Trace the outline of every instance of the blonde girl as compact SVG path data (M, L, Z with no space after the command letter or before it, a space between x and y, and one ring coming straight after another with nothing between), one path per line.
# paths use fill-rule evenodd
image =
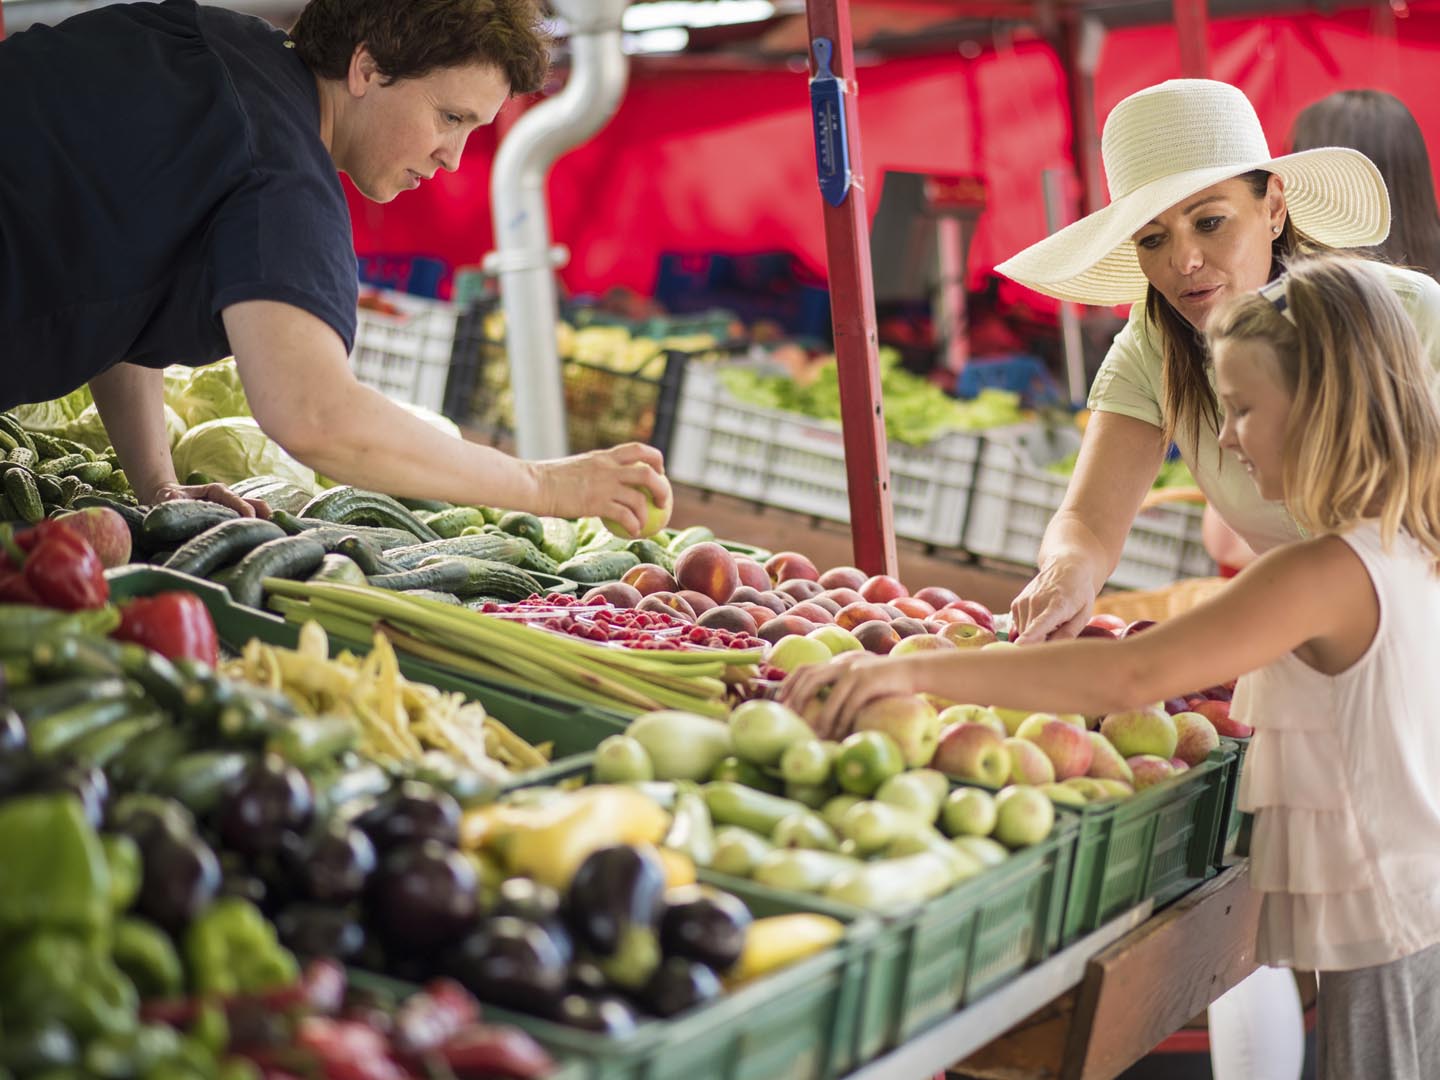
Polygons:
M1440 562L1440 417L1416 330L1378 267L1352 259L1305 258L1261 291L1227 303L1206 327L1223 417L1219 449L1248 472L1262 497L1282 504L1308 538L1264 554L1213 601L1120 643L1088 640L979 652L940 652L803 669L786 682L784 698L799 708L828 688L816 725L823 735L842 734L863 704L893 693L928 692L949 700L1095 715L1161 700L1241 675L1232 710L1257 729L1241 778L1240 805L1256 814L1251 882L1264 896L1256 954L1260 963L1320 971L1319 1042L1322 1080L1431 1080L1440 1075L1440 724Z

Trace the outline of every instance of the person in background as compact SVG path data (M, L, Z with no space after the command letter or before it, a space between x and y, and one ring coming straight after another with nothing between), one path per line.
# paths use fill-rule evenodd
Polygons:
M164 425L161 370L172 362L199 366L233 354L254 418L268 435L298 459L332 479L390 493L567 516L601 515L639 533L650 501L664 507L671 497L658 451L635 444L549 462L526 462L446 435L355 380L347 362L356 330L359 276L341 173L366 197L381 204L459 167L468 135L491 122L510 96L540 89L548 68L549 44L534 0L311 0L288 35L260 19L188 0L107 5L0 40L0 408L55 398L87 383L124 470L141 502L207 497L249 515L259 510L220 485L186 487L177 482Z
M841 737L864 705L892 694L932 694L951 701L1093 715L1141 707L1239 674L1233 713L1256 729L1242 769L1238 806L1253 813L1251 885L1263 896L1255 954L1260 964L1319 971L1318 1032L1320 1080L1433 1080L1440 1071L1440 822L1440 727L1432 721L1440 680L1432 653L1440 628L1440 408L1431 390L1430 359L1381 264L1332 256L1302 258L1260 291L1226 299L1206 322L1224 416L1218 445L1240 464L1262 499L1282 505L1309 537L1270 551L1214 598L1145 632L1119 641L1084 640L996 650L932 652L799 668L783 685L781 698L799 710L825 695L812 723L822 737ZM1250 1080L1273 1073L1259 1064L1239 1074Z
M1411 111L1395 96L1376 90L1345 90L1330 95L1304 108L1295 121L1289 139L1292 152L1328 147L1348 147L1364 153L1378 168L1390 193L1392 219L1390 233L1381 244L1360 250L1384 262L1419 270L1433 277L1440 276L1440 220L1432 169L1423 134ZM1206 549L1221 568L1222 575L1229 576L1253 562L1256 554L1208 503L1203 520L1203 538Z

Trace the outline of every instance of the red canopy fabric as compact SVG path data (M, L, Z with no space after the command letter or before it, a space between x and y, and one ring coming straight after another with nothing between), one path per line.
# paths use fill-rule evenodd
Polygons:
M549 186L554 239L570 246L573 260L560 276L571 291L599 291L616 284L651 292L660 253L790 251L819 276L825 271L823 239L804 71L682 71L637 64L620 112L593 140L557 161ZM984 174L991 196L971 247L971 276L978 277L1008 255L1046 234L1040 179L1045 168L1072 168L1064 73L1049 46L1033 39L988 49L972 60L957 54L894 58L859 69L863 177L873 214L885 169ZM1375 34L1370 12L1215 21L1210 32L1212 75L1239 85L1254 103L1277 153L1299 109L1334 90L1369 86L1395 93L1413 110L1433 149L1440 146L1440 99L1430 91L1440 56L1440 4L1411 5L1392 38ZM473 136L460 170L382 207L350 192L357 252L436 255L454 266L476 264L492 246L488 188L496 135L489 129ZM1111 33L1105 43L1095 91L1101 119L1126 94L1179 73L1179 54L1173 27L1146 27Z

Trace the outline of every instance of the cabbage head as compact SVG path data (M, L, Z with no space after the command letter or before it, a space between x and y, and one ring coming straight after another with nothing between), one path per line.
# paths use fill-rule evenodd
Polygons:
M227 417L202 423L189 429L175 447L173 453L176 474L182 478L193 472L201 472L220 482L230 484L254 476L273 475L312 491L316 486L315 473L292 457L265 434L252 417Z
M56 434L80 443L97 452L103 452L112 444L95 405L91 404L74 419L60 429ZM186 430L186 426L174 409L167 404L163 406L169 447L173 449Z
M8 411L25 429L47 433L57 433L82 413L93 401L88 386L82 386L61 398L49 401L17 406Z
M228 417L250 416L251 412L233 357L207 366L192 369L187 380L177 388L167 376L167 400L189 428L212 420Z

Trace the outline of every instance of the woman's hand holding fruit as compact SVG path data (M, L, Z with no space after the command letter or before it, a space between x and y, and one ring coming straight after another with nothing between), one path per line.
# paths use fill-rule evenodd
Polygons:
M632 537L649 536L667 524L673 502L661 452L653 447L638 443L627 443L610 449L593 451L535 465L540 513L547 516L570 517L595 516L613 521Z
M828 663L801 667L786 679L780 691L781 700L805 717L820 738L839 739L852 729L855 715L867 704L883 697L917 692L915 664L921 657L890 658L870 657L858 652L842 654Z

